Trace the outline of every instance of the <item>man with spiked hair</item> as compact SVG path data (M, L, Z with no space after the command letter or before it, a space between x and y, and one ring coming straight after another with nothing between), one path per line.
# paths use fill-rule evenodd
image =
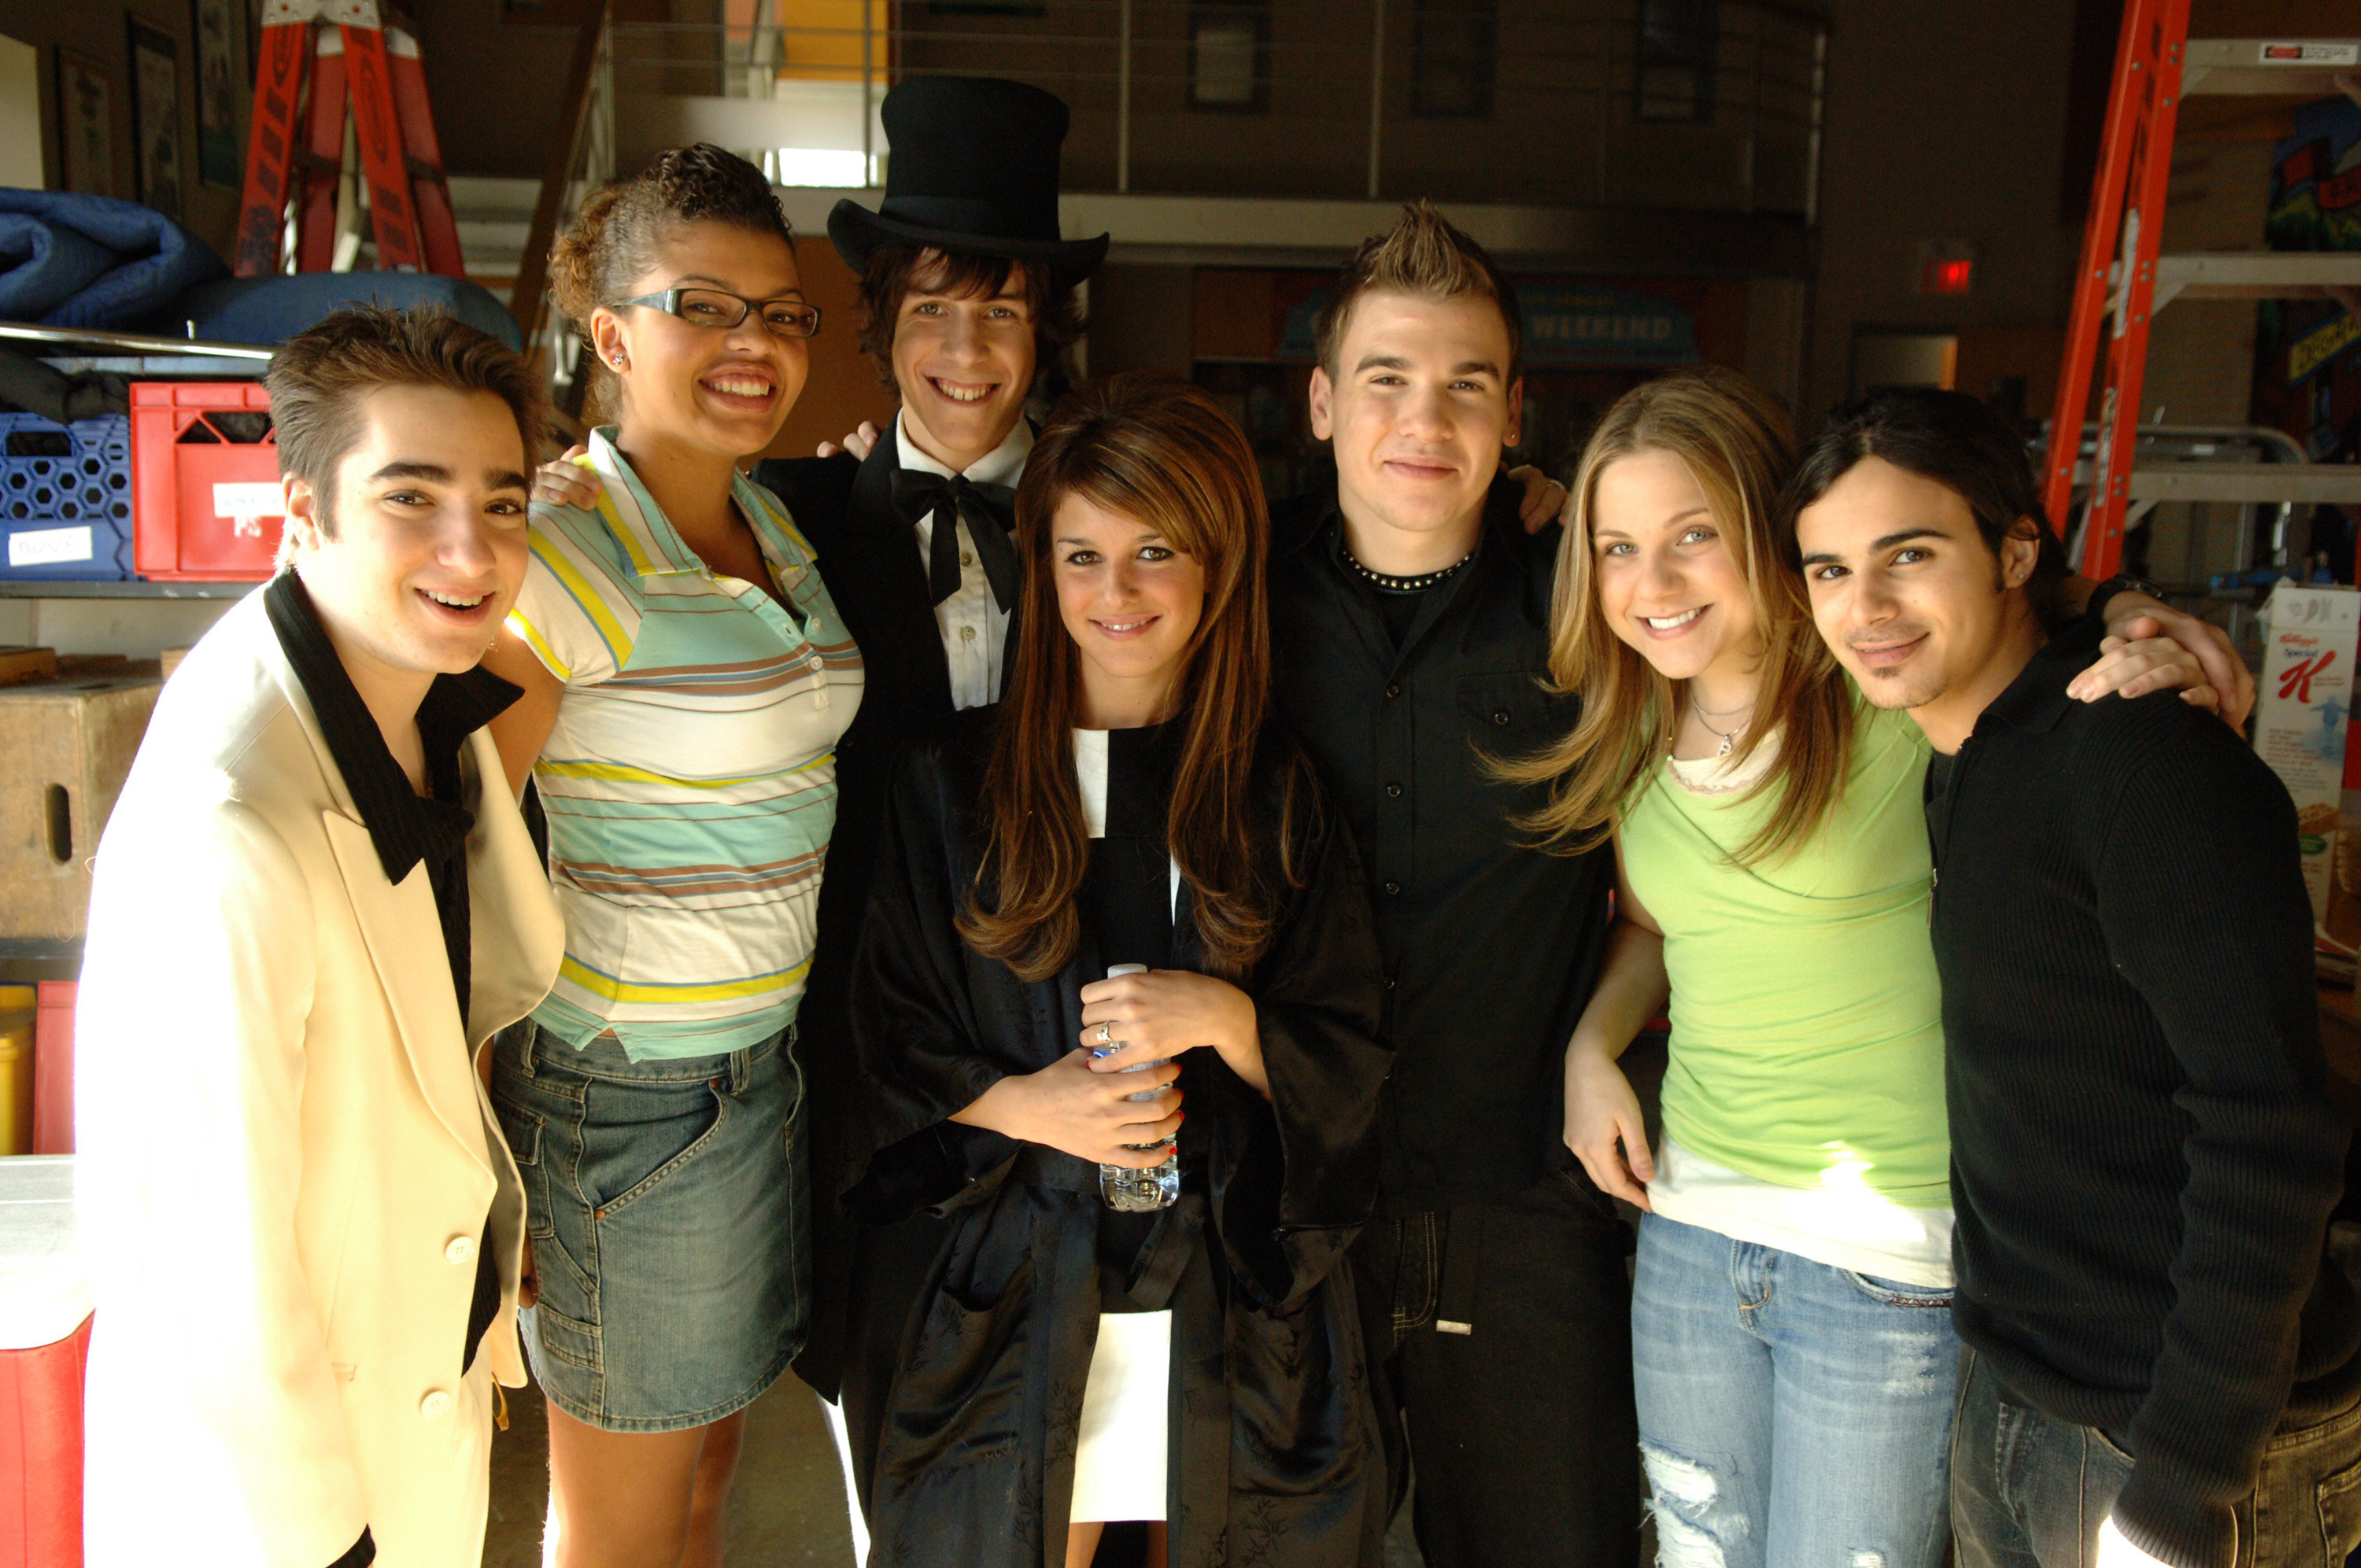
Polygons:
M1512 287L1480 247L1422 201L1353 256L1321 316L1310 394L1312 432L1334 444L1334 483L1275 513L1270 572L1276 696L1348 816L1373 884L1396 1065L1388 1090L1381 1198L1352 1255L1378 1401L1399 1489L1416 1461L1415 1532L1431 1568L1627 1563L1638 1532L1640 1484L1630 1363L1627 1230L1560 1141L1562 1051L1592 988L1615 871L1607 851L1562 857L1530 849L1511 818L1539 803L1535 789L1495 781L1483 757L1538 751L1572 726L1573 705L1543 691L1557 525L1529 533L1500 461L1521 433L1520 320Z

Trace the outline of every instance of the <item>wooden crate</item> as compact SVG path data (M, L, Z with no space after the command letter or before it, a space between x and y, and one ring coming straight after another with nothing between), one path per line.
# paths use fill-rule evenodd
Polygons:
M91 886L90 861L141 740L162 685L158 666L148 661L47 682L0 687L0 938L62 939L84 935Z

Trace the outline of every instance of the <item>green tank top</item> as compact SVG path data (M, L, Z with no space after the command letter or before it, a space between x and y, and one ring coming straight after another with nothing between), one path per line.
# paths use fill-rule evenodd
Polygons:
M1671 992L1670 1065L1662 1093L1664 1133L1688 1151L1767 1183L1794 1188L1864 1187L1905 1208L1950 1205L1939 985L1929 938L1930 863L1921 793L1930 749L1908 716L1861 707L1849 784L1825 824L1795 852L1746 868L1728 858L1763 826L1774 797L1697 795L1660 771L1620 828L1625 872L1636 898L1663 930Z

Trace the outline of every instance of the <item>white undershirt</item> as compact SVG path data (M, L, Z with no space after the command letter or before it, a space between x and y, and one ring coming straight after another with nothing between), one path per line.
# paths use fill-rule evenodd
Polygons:
M959 588L933 609L945 651L954 707L960 711L996 702L1002 688L1004 653L1010 617L995 601L965 521L957 521L961 576ZM1020 418L1001 444L962 472L973 483L1016 487L1035 440L1029 422ZM901 466L909 471L952 477L954 471L920 450L910 438L905 413L897 411L895 434ZM931 511L913 526L921 564L929 565L935 514Z
M1882 1279L1943 1289L1951 1289L1951 1208L1909 1209L1866 1187L1789 1188L1746 1176L1683 1148L1668 1136L1662 1140L1656 1176L1647 1188L1651 1207L1667 1219ZM1666 760L1675 784L1699 795L1724 795L1745 789L1763 777L1777 756L1775 735L1736 768L1724 757Z
M1169 1310L1101 1315L1080 1419L1070 1521L1162 1520L1166 1517L1171 1314ZM1077 729L1072 732L1079 789L1088 838L1105 837L1110 738L1105 730ZM1176 912L1180 878L1176 861L1170 872Z

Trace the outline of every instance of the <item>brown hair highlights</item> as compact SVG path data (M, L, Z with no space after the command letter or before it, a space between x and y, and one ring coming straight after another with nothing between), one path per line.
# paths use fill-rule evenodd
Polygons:
M1702 490L1748 585L1763 650L1755 718L1732 750L1735 762L1776 737L1776 760L1753 790L1779 790L1777 808L1736 859L1751 864L1795 847L1817 827L1841 792L1849 765L1853 718L1851 688L1815 628L1801 576L1788 567L1779 536L1779 492L1796 459L1796 441L1785 412L1767 395L1736 371L1708 366L1669 375L1629 391L1611 408L1586 447L1573 484L1573 513L1562 543L1554 581L1550 669L1554 685L1581 698L1579 722L1564 741L1539 755L1503 765L1508 777L1551 784L1550 801L1522 823L1569 853L1605 839L1671 749L1683 696L1608 626L1598 601L1594 531L1599 475L1620 457L1664 451L1681 460Z
M901 307L914 290L961 298L992 298L1005 286L1012 272L1023 264L1024 289L1035 343L1035 377L1056 364L1086 330L1076 285L1063 281L1049 266L892 241L876 246L870 253L862 280L862 320L858 341L887 390L901 394L893 367L893 349Z
M661 151L636 178L609 183L585 201L574 222L554 245L549 258L550 290L561 312L585 330L594 310L627 297L633 283L655 268L663 245L684 225L705 221L778 238L793 247L791 229L765 176L748 161L708 143ZM590 403L604 407L613 374L594 353L583 356L592 377Z
M1406 293L1441 302L1473 295L1490 300L1499 309L1510 337L1510 363L1502 371L1512 381L1521 371L1521 320L1513 287L1478 242L1448 222L1428 198L1407 206L1390 232L1365 239L1340 274L1334 291L1315 319L1316 358L1333 378L1338 372L1341 345L1353 307L1364 293L1382 291Z
M1064 402L1033 449L1016 496L1016 537L1026 563L1019 639L987 771L983 806L990 832L977 898L958 923L970 946L1033 981L1057 973L1072 956L1081 930L1075 906L1087 862L1088 842L1073 759L1081 657L1060 617L1049 532L1059 506L1071 496L1152 527L1203 565L1205 605L1180 680L1175 723L1186 726L1170 811L1170 851L1193 897L1195 925L1209 971L1240 979L1272 940L1279 883L1297 881L1285 851L1291 824L1281 820L1277 857L1258 854L1248 788L1268 702L1269 643L1265 583L1268 524L1257 468L1245 437L1205 392L1174 377L1130 371L1085 386ZM1290 806L1300 795L1301 758L1290 762Z
M321 532L333 538L333 485L337 466L358 441L360 397L382 387L420 386L492 394L506 403L516 421L529 468L542 453L546 416L541 383L525 361L495 337L437 309L395 310L357 304L337 310L290 340L274 354L266 378L280 472L307 481L319 498Z

